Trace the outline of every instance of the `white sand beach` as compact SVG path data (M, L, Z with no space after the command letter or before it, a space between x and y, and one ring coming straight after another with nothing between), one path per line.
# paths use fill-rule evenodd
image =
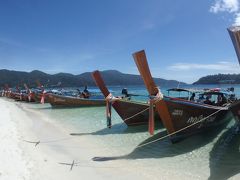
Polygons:
M42 116L33 112L26 112L21 109L21 104L4 98L0 98L0 107L1 111L0 116L0 137L1 141L0 156L0 160L1 164L0 169L0 180L36 180L40 179L49 180L92 179L147 179L144 175L136 171L136 167L124 167L124 163L114 162L107 162L102 164L91 160L95 155L100 153L85 137L75 138L71 136L61 128L50 123ZM61 165L60 162L72 164L73 159L77 164L73 168L70 172L71 165ZM24 140L35 141L43 140L35 148L35 144L25 142ZM48 140L50 136L53 141L60 138L60 141L53 142L48 145L44 140ZM68 148L63 148L65 144Z

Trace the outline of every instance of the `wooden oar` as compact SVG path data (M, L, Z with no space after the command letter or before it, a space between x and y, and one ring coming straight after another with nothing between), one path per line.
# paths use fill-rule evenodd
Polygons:
M240 27L238 26L234 27L231 27L227 29L228 31L234 46L238 59L238 60L240 64Z
M146 87L151 97L157 95L158 92L159 94L159 90L158 88L153 80L148 64L144 49L143 50L133 54L133 57L137 66L138 69L142 77ZM161 119L169 134L175 131L173 125L168 109L165 102L163 100L159 100L155 105Z

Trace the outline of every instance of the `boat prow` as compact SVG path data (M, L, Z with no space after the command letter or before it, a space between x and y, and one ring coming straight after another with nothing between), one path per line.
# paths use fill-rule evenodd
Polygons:
M112 105L115 110L126 124L129 126L139 125L146 124L148 123L149 111L148 113L149 108L149 104L147 103L137 102L122 98L117 98L119 99L112 104ZM99 88L105 97L106 99L110 94L110 93L103 80L99 71L95 71L92 73L93 79L94 79L96 84Z
M236 52L239 63L240 63L240 26L232 26L234 27L230 27L227 29L231 38L233 45L235 49L235 53ZM237 101L239 102L235 102L231 107L231 110L233 114L235 117L237 123L240 124L240 100Z
M163 96L163 98L158 99L155 103L156 108L163 123L168 132L170 139L173 141L179 140L190 135L194 134L207 129L211 127L217 126L224 123L231 119L225 117L229 110L229 108L225 107L209 105L202 103L195 102L188 100ZM140 51L133 54L134 59L136 64L145 84L150 96L155 96L160 93L160 91L154 82L150 72L145 53L144 51Z

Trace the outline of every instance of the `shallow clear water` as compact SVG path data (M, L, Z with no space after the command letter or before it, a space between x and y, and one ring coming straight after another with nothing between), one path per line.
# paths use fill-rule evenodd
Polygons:
M155 135L151 137L147 131L147 126L129 127L125 125L117 114L113 111L113 127L110 129L106 128L105 107L76 108L54 109L48 104L43 105L39 104L26 104L27 107L33 109L46 115L50 121L63 127L70 133L78 133L79 138L86 135L92 143L96 144L96 147L105 149L105 153L100 155L99 161L103 161L126 160L135 160L130 162L133 166L137 166L142 172L152 174L161 172L164 180L174 174L175 176L186 177L186 179L226 179L232 177L240 178L240 134L236 134L233 127L234 121L232 117L230 123L210 131L195 135L175 144L171 144L167 138L139 148L135 148L139 145L156 139L165 135L166 133L162 127L160 131L161 123L157 124ZM143 101L147 99L147 92L144 87L138 86L128 88L129 93L136 94L146 95L146 97L142 96L136 96L132 98ZM108 87L116 95L121 93L121 87ZM237 96L240 97L240 86L234 86ZM216 85L210 86L200 86L200 88L210 87L216 87ZM162 92L165 93L167 88L162 88ZM199 88L199 86L190 86L190 88ZM221 87L230 87L228 85Z

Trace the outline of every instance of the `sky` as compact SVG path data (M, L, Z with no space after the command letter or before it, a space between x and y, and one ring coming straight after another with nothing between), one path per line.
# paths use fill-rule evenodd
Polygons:
M99 70L118 70L124 73L139 74L132 57L134 52L144 49L146 53L151 71L154 77L177 80L191 83L206 75L222 73L240 73L240 69L234 49L227 30L230 25L240 25L240 0L201 0L197 1L187 0L83 0L0 0L0 69L6 69L24 71L40 70L52 74L62 72L77 74Z

